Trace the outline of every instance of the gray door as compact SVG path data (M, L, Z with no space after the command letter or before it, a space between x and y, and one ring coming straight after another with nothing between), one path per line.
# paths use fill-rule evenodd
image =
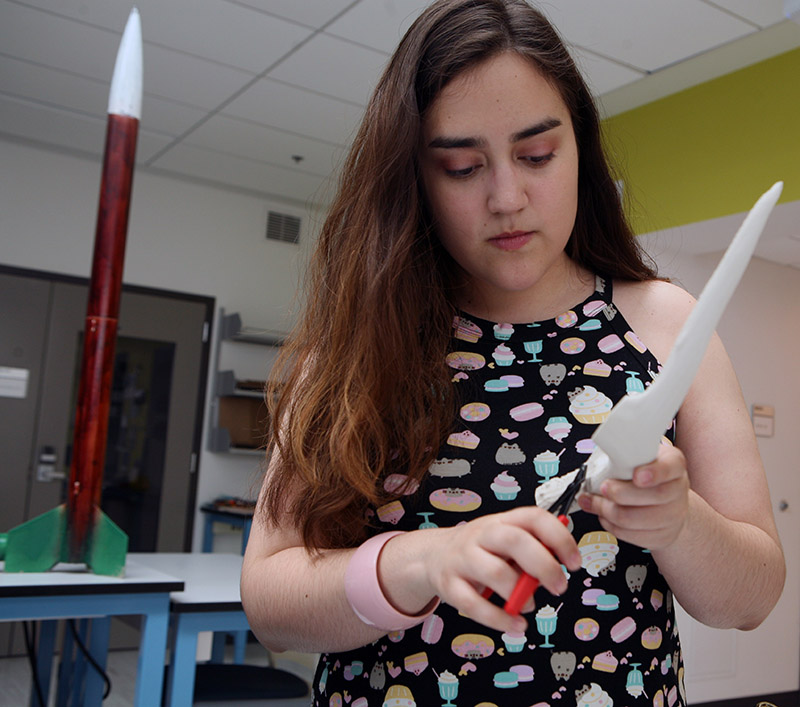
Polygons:
M196 473L208 359L208 336L213 299L133 288L122 289L101 508L129 535L130 551L182 551L190 549ZM63 502L71 452L74 416L88 285L84 282L0 272L0 421L0 478L4 492L0 496L0 533ZM0 656L10 644L7 627L0 626Z

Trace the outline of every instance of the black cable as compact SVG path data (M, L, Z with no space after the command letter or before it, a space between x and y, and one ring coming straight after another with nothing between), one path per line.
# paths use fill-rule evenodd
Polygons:
M35 635L35 629L31 622L23 621L22 624L27 655L30 665L32 673L32 678L34 690L40 707L46 707L46 703L42 692L42 688L39 679L36 658ZM30 630L33 635L28 634Z
M79 636L76 628L74 619L69 619L68 622L73 639L76 643L86 659L103 680L105 687L104 693L102 699L105 700L111 692L111 681L107 674L104 670L96 661L85 646Z

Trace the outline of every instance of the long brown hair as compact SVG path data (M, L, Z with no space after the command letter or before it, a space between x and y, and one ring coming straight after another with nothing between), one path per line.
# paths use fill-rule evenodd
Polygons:
M579 152L579 192L577 220L566 253L584 268L612 277L637 280L654 278L655 272L640 252L624 216L618 193L602 150L598 112L587 87L558 34L543 15L522 0L440 0L432 4L408 30L377 85L341 173L338 192L321 231L309 271L304 313L275 366L268 396L271 406L272 431L268 452L278 452L261 506L270 521L294 523L309 549L352 546L368 535L367 509L388 501L398 489L384 490L384 480L391 474L406 475L412 482L421 480L453 423L455 411L450 375L445 364L455 309L452 296L454 264L439 243L426 208L418 174L417 155L423 116L444 86L463 71L499 53L510 50L528 58L554 85L570 110Z

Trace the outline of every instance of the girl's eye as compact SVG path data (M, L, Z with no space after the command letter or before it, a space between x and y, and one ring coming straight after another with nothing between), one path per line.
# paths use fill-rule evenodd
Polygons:
M445 173L451 178L462 179L468 177L476 171L477 167L473 166L463 168L459 169L445 169Z
M556 153L552 152L545 155L532 155L523 157L523 159L530 163L533 166L542 166L548 163L554 158L555 154Z

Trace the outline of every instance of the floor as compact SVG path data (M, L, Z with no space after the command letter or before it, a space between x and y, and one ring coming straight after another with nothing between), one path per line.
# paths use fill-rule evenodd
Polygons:
M103 707L132 707L134 698L137 655L136 651L121 650L109 652L107 671L112 684L112 690L103 703ZM26 657L0 659L0 707L22 707L29 704L31 684L31 676L29 664ZM293 699L200 702L194 704L205 707L309 707L310 697ZM302 654L283 653L274 655L274 666L289 671L308 681L313 678L313 657ZM245 663L265 666L268 662L268 653L257 644L247 644ZM51 695L49 705L54 705L54 695Z

